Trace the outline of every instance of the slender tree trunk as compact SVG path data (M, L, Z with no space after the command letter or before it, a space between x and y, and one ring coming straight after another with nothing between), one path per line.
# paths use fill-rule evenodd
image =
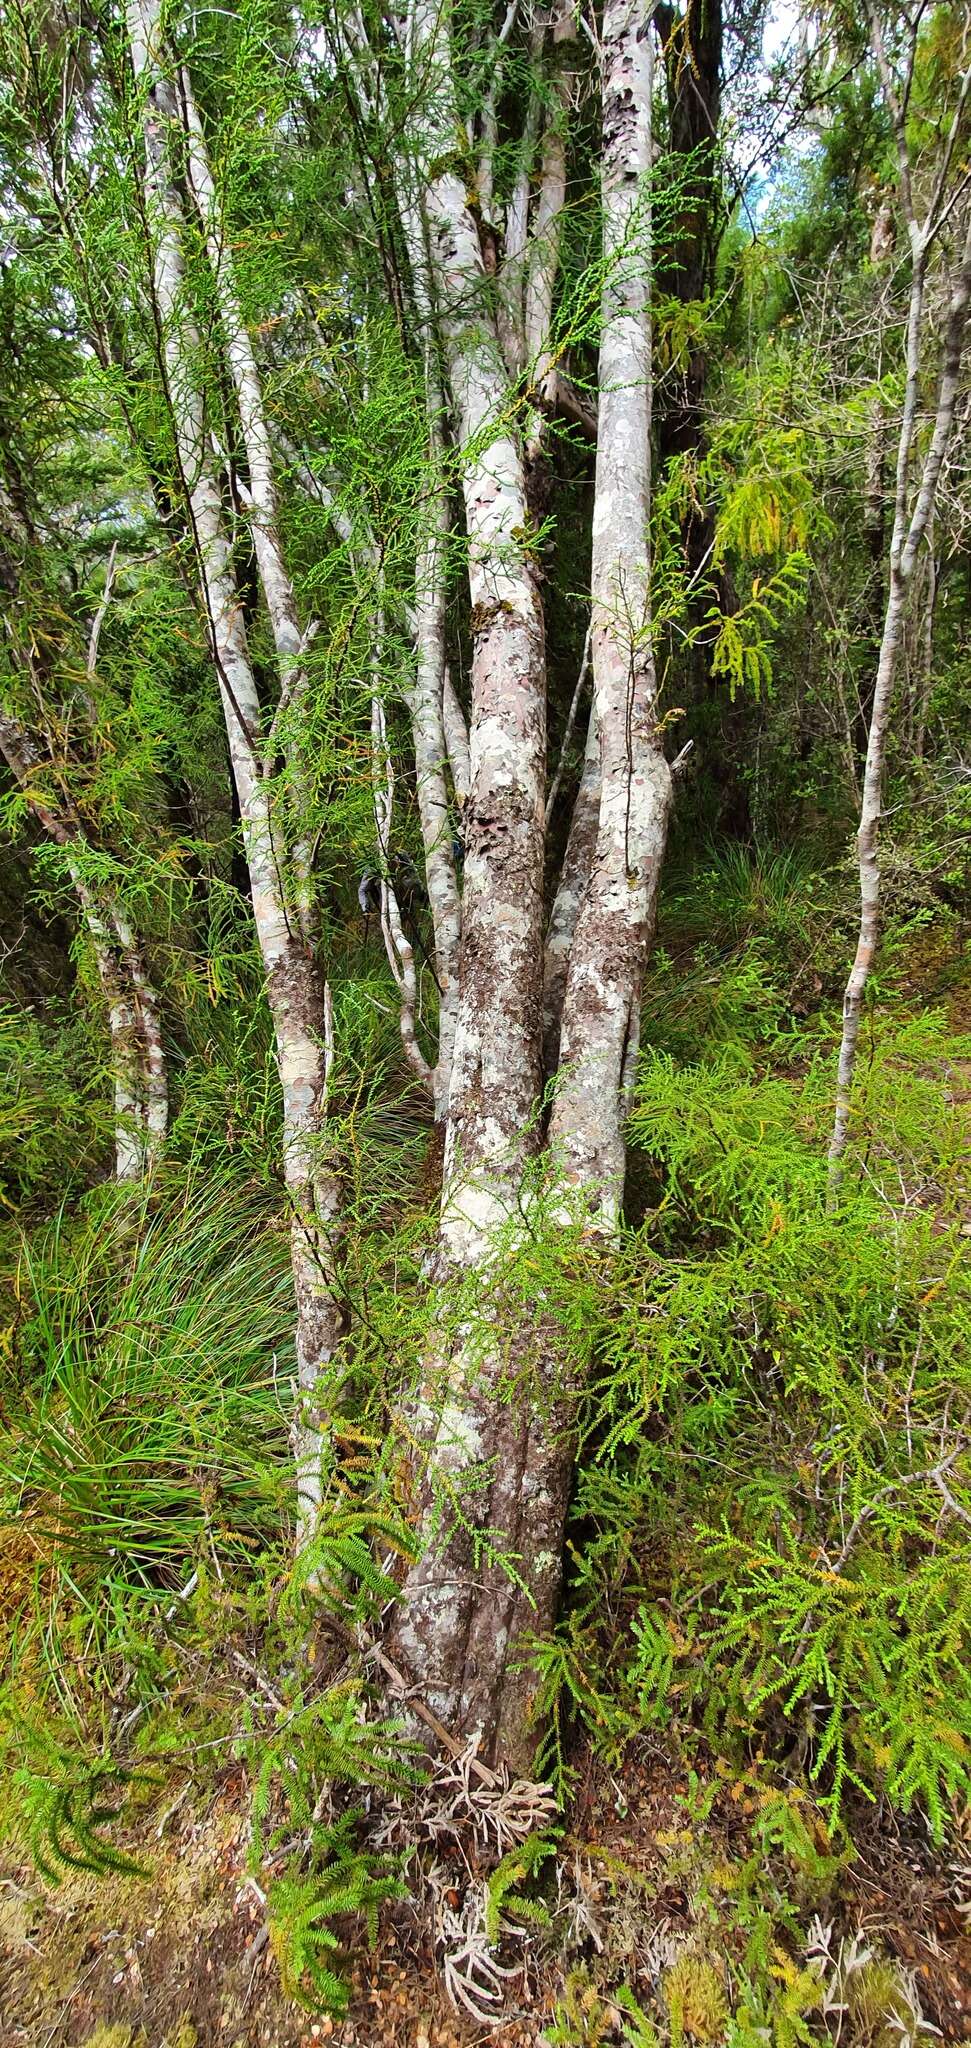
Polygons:
M92 949L108 1015L115 1118L116 1176L120 1182L143 1178L151 1169L167 1134L168 1112L167 1074L158 1000L130 923L114 897L103 889L95 891L84 875L85 836L81 821L69 800L47 801L38 789L45 765L43 752L19 719L0 709L0 752L23 790L32 813L48 836L62 849Z
M544 1074L548 1081L558 1072L562 1015L571 952L580 908L593 866L599 826L601 774L600 741L594 702L590 711L582 772L571 819L570 830L546 936L544 956L543 1032Z
M922 596L913 741L915 759L922 761L924 756L929 709L934 680L934 629L938 590L938 561L936 551L935 521L932 514L928 522L926 537L926 581Z
M438 1053L432 1084L436 1120L444 1119L448 1106L459 997L459 956L462 922L446 776L447 748L445 713L447 663L445 645L445 546L448 524L448 504L440 487L433 495L427 535L420 550L416 580L416 678L412 695L412 724L418 801L439 994ZM432 447L438 455L436 436Z
M83 877L83 868L75 853L68 851L67 861L93 951L108 1014L111 1044L115 1123L116 1178L121 1182L142 1180L155 1161L167 1128L167 1087L154 993L139 962L135 984L134 947L123 945L119 956L117 937L119 918L109 909L104 913ZM123 918L120 926L129 934Z
M914 257L906 345L906 381L897 456L895 514L890 553L889 591L873 699L857 839L861 906L856 953L845 992L833 1130L829 1150L829 1205L837 1204L849 1127L856 1052L865 993L878 942L880 902L879 836L887 737L904 628L907 598L919 550L932 519L938 483L954 421L971 287L971 217L968 222L963 252L952 277L945 320L936 409L931 439L922 465L912 512L909 508L910 467L918 414L925 281L932 234L937 230L933 212L920 230L913 217L902 115L896 123L902 166L902 185L908 213Z
M525 352L532 385L544 408L533 412L527 424L525 437L528 461L535 464L542 451L546 415L556 402L557 366L553 342L553 309L566 205L568 120L572 102L574 77L567 56L577 34L573 0L557 0L551 43L552 66L551 101L544 128L538 193L529 252L525 291Z
M407 166L400 210L424 355L425 406L428 431L429 481L426 528L417 553L413 634L416 657L416 677L410 703L418 801L439 996L438 1054L431 1081L436 1120L443 1121L448 1106L459 997L459 957L462 917L446 772L451 757L457 804L463 807L468 794L468 736L449 673L446 652L446 554L450 517L443 461L442 422L445 408L435 331L434 284L430 273L424 221L414 186L414 166Z
M624 1178L625 1076L636 1044L641 988L652 932L671 798L671 781L659 724L649 596L651 362L649 193L653 43L632 0L606 0L603 24L603 121L602 178L606 264L599 372L599 419L593 531L592 652L596 722L600 741L600 798L598 832L592 870L577 919L563 1006L560 1051L561 1076L553 1109L551 1142L567 1182L576 1188L592 1225L612 1235L619 1218Z
M209 460L198 368L199 344L186 294L180 199L169 167L166 138L180 118L174 85L167 71L157 0L130 0L129 29L135 75L144 92L145 190L154 250L153 294L173 429L204 600L239 806L256 928L266 977L283 1095L283 1169L291 1213L291 1254L297 1309L296 1341L300 1408L293 1439L298 1468L298 1541L303 1544L313 1533L322 1484L323 1422L314 1400L318 1377L333 1355L342 1330L336 1251L340 1204L339 1182L324 1153L330 1044L329 999L295 909L288 908L284 859L275 834L266 761L261 750L262 714L224 527L220 491Z
M434 1093L432 1073L418 1043L415 1031L418 983L414 952L389 874L391 869L391 841L395 782L393 765L388 745L384 708L380 698L374 695L371 709L372 761L372 795L376 837L381 866L380 899L381 930L389 963L398 989L400 1001L400 1030L405 1054L416 1076L429 1093Z
M443 675L443 719L447 756L458 808L463 811L470 791L470 764L468 728L449 668L446 664Z
M684 304L699 304L711 292L720 237L727 218L721 193L720 136L724 0L685 0L680 10L669 4L659 5L655 18L662 46L666 80L670 153L676 165L677 206L668 234L669 259L658 277L659 288ZM662 380L657 398L657 440L662 467L673 458L687 457L697 468L706 450L705 398L709 363L709 343L702 337L689 342L682 359ZM688 569L700 578L709 560L714 529L713 509L695 488L682 526ZM708 655L703 636L696 644L692 661L699 685L708 684ZM695 607L697 624L709 600L701 595Z
M273 449L258 366L239 300L232 259L212 174L204 134L187 67L179 68L177 87L187 145L188 183L204 229L207 253L215 284L228 364L236 395L248 473L247 495L254 552L277 655L282 707L298 714L306 685L305 657L311 634L302 634L295 594L283 551ZM294 901L304 940L315 945L319 929L309 826L310 790L297 745L288 766L288 796L297 821L289 851Z
M860 763L865 761L873 704L873 693L882 639L886 605L884 574L886 543L885 453L887 433L886 409L879 398L870 407L864 461L864 532L870 567L864 603L866 681L858 690L854 732L855 756Z

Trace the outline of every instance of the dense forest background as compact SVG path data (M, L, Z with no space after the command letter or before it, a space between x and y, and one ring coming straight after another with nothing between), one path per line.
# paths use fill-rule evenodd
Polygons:
M0 1606L0 1998L7 2041L157 2048L217 2042L778 2043L884 2048L971 2038L971 1429L968 1374L971 509L965 328L971 291L971 15L963 4L668 4L335 0L188 8L176 0L3 0L0 114Z

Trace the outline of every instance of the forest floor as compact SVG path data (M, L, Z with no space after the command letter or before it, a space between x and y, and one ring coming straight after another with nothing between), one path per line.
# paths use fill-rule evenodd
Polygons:
M828 2040L847 2048L922 2048L971 2040L971 1812L948 1803L946 1848L935 1845L917 1805L905 1820L882 1798L846 1797L840 1837L831 1842L815 1799L795 1721L778 1726L777 1769L757 1754L715 1756L697 1731L675 1719L655 1736L638 1735L611 1765L580 1739L572 1754L573 1790L557 1849L539 1881L548 1923L513 1922L502 1941L504 2016L486 2028L457 2013L445 1991L430 1895L416 1856L408 1868L409 1898L383 1908L375 1948L368 1952L360 1922L341 1923L352 1995L344 2020L304 2011L285 1990L261 1892L249 1874L253 1836L253 1785L242 1764L226 1764L201 1783L177 1771L135 1810L116 1840L147 1876L66 1871L55 1886L40 1876L7 1797L0 1853L0 2048L315 2048L462 2048L486 2040L505 2048L654 2048L661 2042L781 2048ZM909 953L906 994L942 1001L954 1032L971 1030L971 976L951 953L938 959L930 949ZM21 1572L14 1538L0 1556L0 1609L12 1614ZM951 1099L971 1124L971 1064L958 1057L951 1068Z
M670 1999L673 1972L679 1975L683 2034L696 2041L718 2041L726 2016L716 1985L741 1968L750 1926L740 1909L738 1875L751 1866L751 1815L759 1800L739 1782L689 1771L673 1749L638 1744L614 1773L585 1760L562 1853L551 1927L514 1944L520 1963L502 2021L486 2030L457 2016L442 1989L427 1928L410 1905L386 1912L375 1951L353 1963L351 2009L343 2021L307 2014L284 1994L256 1891L245 1873L251 1815L242 1771L230 1766L197 1809L174 1788L124 1842L149 1870L148 1877L69 1875L55 1888L44 1885L13 1843L0 1863L0 2037L7 2048L182 2048L308 2048L327 2040L339 2048L454 2048L491 2039L501 2048L537 2048L549 2038L605 2044L629 2038L610 1986L626 1983L646 2013ZM886 1809L854 1817L854 1853L808 1911L800 1902L808 1949L823 1965L870 1952L894 1965L924 2018L918 2039L971 2040L971 1859L935 1852L919 1825L904 1832ZM773 1944L780 1980L794 1971L781 1944L790 1903L781 1899ZM716 1960L716 1974L685 1971L685 1958ZM873 2014L859 2039L884 2041Z

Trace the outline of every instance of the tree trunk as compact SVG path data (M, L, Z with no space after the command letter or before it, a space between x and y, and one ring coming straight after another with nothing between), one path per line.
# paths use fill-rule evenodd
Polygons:
M448 1106L459 997L459 955L462 923L460 895L449 806L446 770L450 760L458 807L463 808L469 791L468 736L448 670L446 650L446 552L450 519L443 460L442 424L444 404L434 325L434 294L421 209L413 185L413 167L407 166L408 185L400 207L423 350L429 467L426 529L419 545L416 567L413 633L416 657L416 678L410 701L417 792L439 996L438 1054L431 1080L436 1121L443 1121Z
M583 765L572 815L569 834L546 937L544 956L543 1028L543 1071L547 1081L556 1075L559 1063L562 1014L571 952L580 908L593 865L599 826L601 766L595 702L591 705Z
M515 1582L491 1552L489 1539L516 1558L516 1571L535 1601L535 1626L551 1621L560 1563L547 1549L547 1530L562 1504L548 1508L548 1475L527 1457L531 1415L548 1402L546 1346L538 1341L514 1403L502 1397L506 1363L489 1331L501 1297L501 1234L516 1225L524 1162L537 1145L535 1112L540 1076L545 677L543 616L525 545L528 519L522 451L508 424L509 392L476 229L451 152L453 113L447 19L418 0L410 19L410 57L431 82L422 142L429 168L425 199L432 268L455 418L462 449L473 633L470 793L466 804L461 981L447 1125L439 1262L444 1291L470 1273L482 1282L472 1321L429 1360L418 1430L428 1450L418 1496L420 1559L406 1576L391 1651L439 1718L522 1760L526 1754L521 1680L508 1673L508 1657L520 1595Z
M641 985L650 943L671 798L671 781L659 725L649 597L651 363L649 194L653 45L631 0L607 0L603 23L603 120L602 179L606 265L599 367L599 419L593 528L592 641L595 716L600 743L600 797L598 834L591 875L579 910L564 998L560 1050L561 1076L553 1109L551 1144L567 1183L578 1191L586 1220L612 1236L619 1219L624 1179L625 1073L636 1047Z
M926 573L921 605L919 647L914 712L913 742L915 758L921 762L924 757L928 717L934 681L934 631L939 579L934 518L932 514L928 521L926 537Z
M207 146L187 67L178 72L178 94L187 145L188 183L204 229L207 253L214 280L229 368L236 395L248 473L247 495L254 552L277 655L282 704L298 712L306 680L304 669L306 642L300 626L296 598L283 553L272 444L258 367L240 304L230 250L209 163ZM288 791L298 819L289 854L295 906L305 942L312 947L319 933L309 834L309 795L298 749L288 765Z
M669 123L669 147L677 165L679 201L671 233L669 258L658 278L659 288L684 304L701 302L712 289L715 263L723 221L719 160L723 26L723 0L687 0L680 14L670 4L658 7L656 20L663 47ZM688 345L684 362L669 372L658 395L658 446L662 465L684 454L699 462L705 451L705 396L708 362L706 343L696 340ZM713 525L711 509L694 494L683 526L688 568L693 575L702 573L711 545ZM707 676L707 659L701 643L696 654Z
M571 0L558 0L552 32L552 59L551 100L544 128L537 200L529 250L525 292L525 352L531 383L545 410L534 410L526 426L526 450L529 463L536 464L542 452L547 414L556 400L557 365L553 342L553 305L564 223L567 185L567 139L574 80L568 52L576 37L575 10Z
M171 419L204 601L239 805L255 922L263 962L283 1095L283 1169L291 1215L291 1255L297 1310L296 1344L300 1408L293 1435L298 1472L298 1543L312 1537L322 1484L323 1424L314 1399L318 1378L333 1355L344 1323L336 1289L340 1188L332 1165L321 1157L326 1116L329 1055L328 998L295 911L290 915L285 893L285 861L275 837L269 783L260 746L262 714L223 522L221 495L210 464L198 370L199 344L186 292L180 199L168 164L166 138L178 120L178 107L162 38L157 0L130 0L129 29L135 74L144 94L145 188L154 246L153 288Z
M43 751L16 715L0 709L0 749L40 826L62 850L93 952L108 1015L115 1119L116 1178L121 1182L141 1179L151 1170L167 1132L168 1112L167 1073L157 997L132 929L116 899L102 888L95 892L84 875L85 836L81 820L68 797L47 801L37 785L45 765Z
M939 478L954 424L971 288L971 215L967 224L962 254L952 274L944 322L937 400L932 435L921 468L915 500L910 510L910 468L918 418L925 287L930 251L941 222L945 181L971 76L965 78L935 191L923 226L918 226L914 210L905 116L891 76L878 17L870 10L871 32L897 141L901 198L910 234L913 262L905 353L905 387L897 454L894 527L891 541L889 592L873 698L857 839L861 906L856 954L845 991L833 1130L829 1148L828 1201L832 1209L838 1200L849 1128L856 1051L865 992L878 941L880 901L879 836L887 737L903 633L906 604L918 554L932 520Z

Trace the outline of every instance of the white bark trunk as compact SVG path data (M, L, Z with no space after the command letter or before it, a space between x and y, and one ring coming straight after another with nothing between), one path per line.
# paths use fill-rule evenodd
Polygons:
M592 640L595 715L600 738L600 811L594 864L577 920L564 999L560 1052L561 1075L553 1110L551 1141L561 1170L594 1227L612 1234L618 1222L624 1182L624 1095L667 833L672 784L659 727L649 596L651 366L649 177L651 165L652 32L632 0L607 0L603 21L603 190L605 278L599 368L599 420L593 525Z
M290 919L260 749L261 710L223 521L221 497L208 455L202 394L198 380L198 338L186 299L181 206L168 161L166 137L179 118L175 90L167 71L158 0L129 0L129 31L135 76L144 93L145 187L154 246L153 292L163 340L163 362L180 469L197 557L240 812L256 927L267 983L283 1096L283 1166L291 1213L291 1252L297 1308L297 1362L301 1407L294 1434L298 1473L298 1542L312 1536L320 1496L323 1434L314 1399L319 1374L333 1355L343 1325L337 1298L336 1244L340 1203L336 1174L318 1158L327 1103L327 998L296 917Z
M428 0L416 0L410 20L412 58L431 82L421 141L431 172L425 195L431 262L463 462L474 649L463 909L463 978L455 1047L446 1164L445 1248L463 1265L487 1254L493 1227L506 1215L523 1133L537 1094L545 726L545 665L542 609L526 551L528 520L522 452L508 422L509 388L488 295L477 231L450 148L455 123L446 20Z
M918 230L912 212L905 138L897 136L902 153L901 183L910 222L914 257L906 345L906 381L897 456L894 524L890 552L890 585L871 716L857 841L860 885L860 919L856 953L845 991L833 1130L829 1150L829 1206L837 1203L849 1130L856 1052L864 997L878 942L880 902L879 837L887 737L904 630L907 597L918 555L933 515L938 481L954 423L971 289L971 215L968 221L962 256L953 273L946 312L934 428L922 466L912 512L909 503L910 466L918 418L924 295L933 216Z
M425 406L428 430L429 480L426 529L417 554L413 628L416 656L416 679L410 701L417 790L439 994L438 1054L431 1081L436 1120L443 1121L448 1105L458 1011L461 910L446 773L451 725L453 748L468 755L467 734L448 671L446 654L445 577L449 506L443 471L442 419L444 408L434 327L434 291L420 206L412 185L413 167L406 167L408 181L401 212L424 351ZM461 791L455 784L458 803L464 803L468 788Z
M436 1120L444 1119L448 1105L458 1009L461 906L454 857L446 775L447 748L444 707L446 681L444 552L447 527L447 503L439 491L430 509L430 525L419 559L416 583L416 640L417 670L412 703L412 723L418 800L439 993L438 1054L432 1083Z
M115 1126L116 1177L120 1183L141 1180L152 1166L160 1137L165 1138L165 1120L158 1131L157 1067L155 1072L154 1133L149 1132L149 1101L146 1088L145 1046L141 1038L135 988L122 971L106 918L83 877L82 864L69 850L66 858L91 944L108 1013L111 1044Z
M566 204L568 123L572 104L574 79L564 54L577 35L574 0L558 0L552 35L553 68L551 104L547 111L544 130L538 195L529 250L525 292L525 352L532 386L547 408L554 404L557 386L557 368L553 342L553 308ZM545 413L534 410L526 427L526 444L531 461L541 452L545 426Z
M446 748L457 804L461 812L468 799L471 783L468 728L449 668L446 664L443 680L443 711Z
M188 182L204 229L207 253L214 280L229 369L236 394L249 478L248 494L253 545L277 655L282 698L296 712L303 691L306 642L300 626L296 599L283 552L273 450L258 367L239 299L231 253L210 167L206 143L187 68L178 73L178 94L187 145ZM294 901L305 942L314 944L318 925L308 825L308 795L306 779L298 762L290 764L290 781L299 823L288 855L294 881Z

